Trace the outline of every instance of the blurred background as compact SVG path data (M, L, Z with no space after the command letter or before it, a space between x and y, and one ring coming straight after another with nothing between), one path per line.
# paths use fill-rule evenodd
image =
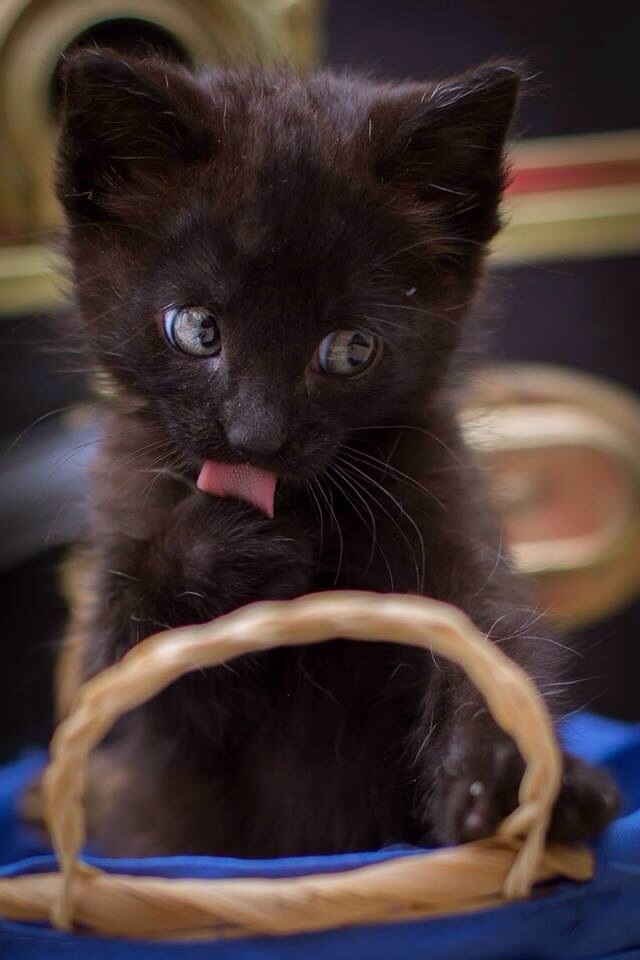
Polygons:
M435 78L498 56L525 58L532 80L522 102L514 148L514 180L506 202L508 225L493 250L489 283L480 311L492 330L486 368L470 392L463 422L487 467L504 512L506 537L521 568L534 578L538 602L569 630L577 704L617 716L640 719L640 363L635 319L640 301L640 79L640 5L614 0L605 5L576 3L499 4L466 0L91 0L0 0L0 616L2 644L0 667L0 758L8 757L26 743L44 743L52 726L51 669L65 621L57 574L67 546L81 534L84 470L96 435L82 375L48 347L56 341L56 317L64 312L64 287L51 245L59 220L48 182L57 97L56 68L61 53L74 44L94 41L125 50L159 49L181 61L232 61L258 55L263 61L284 56L305 68L317 63L360 68L380 77Z

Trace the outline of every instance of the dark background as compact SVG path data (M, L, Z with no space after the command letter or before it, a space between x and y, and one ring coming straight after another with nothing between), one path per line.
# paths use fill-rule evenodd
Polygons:
M431 78L464 70L484 60L494 58L522 59L528 66L528 74L536 77L537 96L528 97L521 112L521 130L533 137L633 128L638 126L640 4L618 0L606 3L540 0L535 3L479 2L475 0L330 0L328 7L328 62L337 66L355 66L389 78Z
M431 78L462 70L490 57L525 58L532 79L524 96L517 130L522 135L539 137L639 127L638 115L640 3L579 3L493 4L461 0L334 0L328 4L327 61L334 66L354 66L385 77ZM42 350L41 341L56 339L55 326L40 318L0 319L0 480L7 491L7 476L20 476L20 469L41 470L43 487L39 494L4 497L4 517L0 511L0 614L2 653L0 664L0 753L6 757L25 742L45 741L50 727L50 664L65 613L56 591L56 570L63 552L54 546L63 536L78 480L68 470L85 455L69 449L66 473L42 458L60 418L55 415L33 429L11 448L17 434L39 417L84 396L82 380L65 372L63 360ZM566 261L505 268L492 274L490 288L493 357L558 363L596 373L640 392L637 331L631 325L640 301L640 271L637 257L591 261ZM640 605L635 604L609 621L569 639L586 652L576 665L576 677L592 678L582 686L581 698L595 709L623 716L640 718L637 678L640 674ZM26 531L44 509L46 516L39 555L26 558L6 548L5 530L19 522Z

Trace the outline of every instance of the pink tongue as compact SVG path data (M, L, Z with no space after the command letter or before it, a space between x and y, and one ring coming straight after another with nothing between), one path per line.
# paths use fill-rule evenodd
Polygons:
M206 460L201 469L197 482L198 489L221 498L232 497L246 501L271 518L274 514L274 500L277 477L273 472L256 467L246 463L222 463L212 460Z

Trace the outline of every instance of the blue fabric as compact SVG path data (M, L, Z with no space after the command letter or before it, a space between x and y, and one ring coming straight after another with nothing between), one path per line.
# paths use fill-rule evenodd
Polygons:
M0 922L0 957L4 960L158 960L395 960L585 960L640 960L640 725L627 725L582 713L565 722L564 737L569 749L609 768L624 791L627 805L622 815L596 845L597 867L595 877L587 884L560 883L548 894L523 902L461 916L296 936L185 944L135 943L59 933L45 927ZM256 861L222 858L180 857L139 860L90 860L104 870L178 877L290 876L322 871L347 870L359 865L405 855L411 851L395 849L366 854ZM44 761L41 755L33 754L0 771L0 877L53 869L55 865L41 837L17 823L14 804L23 786Z

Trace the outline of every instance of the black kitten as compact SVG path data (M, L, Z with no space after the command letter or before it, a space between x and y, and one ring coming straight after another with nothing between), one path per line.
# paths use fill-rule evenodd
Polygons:
M85 673L93 673L160 628L209 619L251 601L337 587L422 593L460 606L544 686L559 677L558 647L527 636L532 612L503 555L476 471L460 438L451 391L463 319L481 274L487 243L499 228L498 206L504 182L503 146L519 84L515 69L498 63L440 83L384 85L324 72L304 78L283 71L192 72L158 60L125 61L110 52L77 53L66 64L56 186L70 226L67 239L80 333L107 395L106 438L93 475L88 559L94 602L86 637ZM477 694L457 670L416 650L336 641L315 648L278 650L188 677L131 717L104 754L111 776L97 783L94 833L110 853L208 852L261 856L358 850L399 842L456 842L487 835L514 805L522 766L518 752L490 720ZM615 811L615 793L604 776L570 759L553 829L556 837L573 838L597 832Z

